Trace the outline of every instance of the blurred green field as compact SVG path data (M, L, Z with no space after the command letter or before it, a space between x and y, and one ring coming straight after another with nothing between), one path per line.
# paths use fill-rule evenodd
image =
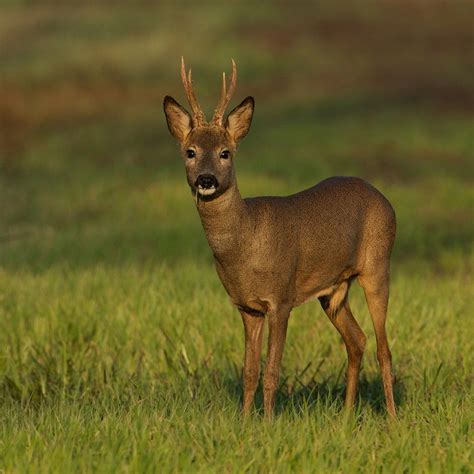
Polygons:
M72 7L60 2L8 1L0 6L0 426L0 471L18 472L472 472L473 274L474 201L472 7L469 2L409 1L383 5L369 2L324 2L208 3L204 5L94 2ZM179 58L183 54L192 69L200 102L210 113L218 97L220 74L235 58L240 76L234 103L251 94L257 99L252 128L235 161L242 195L290 194L332 175L358 175L375 184L392 201L398 218L398 234L393 257L393 280L388 326L397 378L396 395L400 419L395 427L387 427L370 319L359 287L352 289L353 310L369 338L357 411L350 420L341 419L346 355L342 342L315 302L296 309L290 321L275 423L267 424L261 418L262 398L258 394L255 415L243 423L239 416L243 351L243 326L219 282L184 175L177 148L166 128L161 102L166 93L185 103L179 76Z

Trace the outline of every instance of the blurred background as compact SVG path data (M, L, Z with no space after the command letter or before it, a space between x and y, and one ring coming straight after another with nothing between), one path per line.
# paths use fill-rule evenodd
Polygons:
M23 268L37 272L57 264L79 267L95 264L114 265L164 262L173 264L183 259L212 262L187 185L177 146L169 135L162 110L162 96L170 94L187 107L178 71L181 54L191 68L199 100L209 116L219 95L221 71L230 69L230 57L236 60L240 77L231 108L249 94L256 98L256 110L251 131L242 144L235 162L242 195L293 193L331 175L358 175L372 182L391 200L399 217L395 259L401 266L425 263L436 273L464 267L466 272L472 272L473 197L473 50L472 3L459 1L339 2L163 2L84 2L68 5L63 2L11 1L0 6L0 265L9 272Z

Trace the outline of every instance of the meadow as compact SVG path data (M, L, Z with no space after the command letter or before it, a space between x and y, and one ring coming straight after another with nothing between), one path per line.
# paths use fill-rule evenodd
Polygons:
M472 29L469 2L422 2L405 0L397 4L318 2L273 2L190 5L123 2L118 6L105 1L69 6L59 2L6 1L0 8L0 352L0 472L269 472L468 473L474 470L472 439L474 216ZM388 197L396 210L398 233L393 255L388 329L396 375L397 423L387 423L370 318L360 288L354 284L350 294L354 313L368 337L356 410L348 419L342 413L346 356L343 344L316 301L292 311L274 422L263 421L261 389L250 420L240 419L243 329L239 313L232 307L218 279L176 148L162 113L162 97L168 93L185 105L178 64L182 53L193 70L198 97L208 112L216 105L221 71L235 58L240 73L234 104L249 94L257 99L252 129L234 161L242 195L291 194L332 175L357 175L373 183Z

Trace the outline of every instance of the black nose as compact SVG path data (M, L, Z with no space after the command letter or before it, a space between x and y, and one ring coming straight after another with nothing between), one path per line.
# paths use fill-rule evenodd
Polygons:
M207 189L218 186L218 184L217 180L214 175L208 174L201 174L203 175L199 175L196 181L195 185Z

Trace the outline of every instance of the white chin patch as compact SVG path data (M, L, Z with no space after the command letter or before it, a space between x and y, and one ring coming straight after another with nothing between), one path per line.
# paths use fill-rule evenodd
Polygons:
M198 190L197 188L198 193L202 196L208 196L213 195L216 191L216 187L206 188L201 187L203 186L198 186Z

